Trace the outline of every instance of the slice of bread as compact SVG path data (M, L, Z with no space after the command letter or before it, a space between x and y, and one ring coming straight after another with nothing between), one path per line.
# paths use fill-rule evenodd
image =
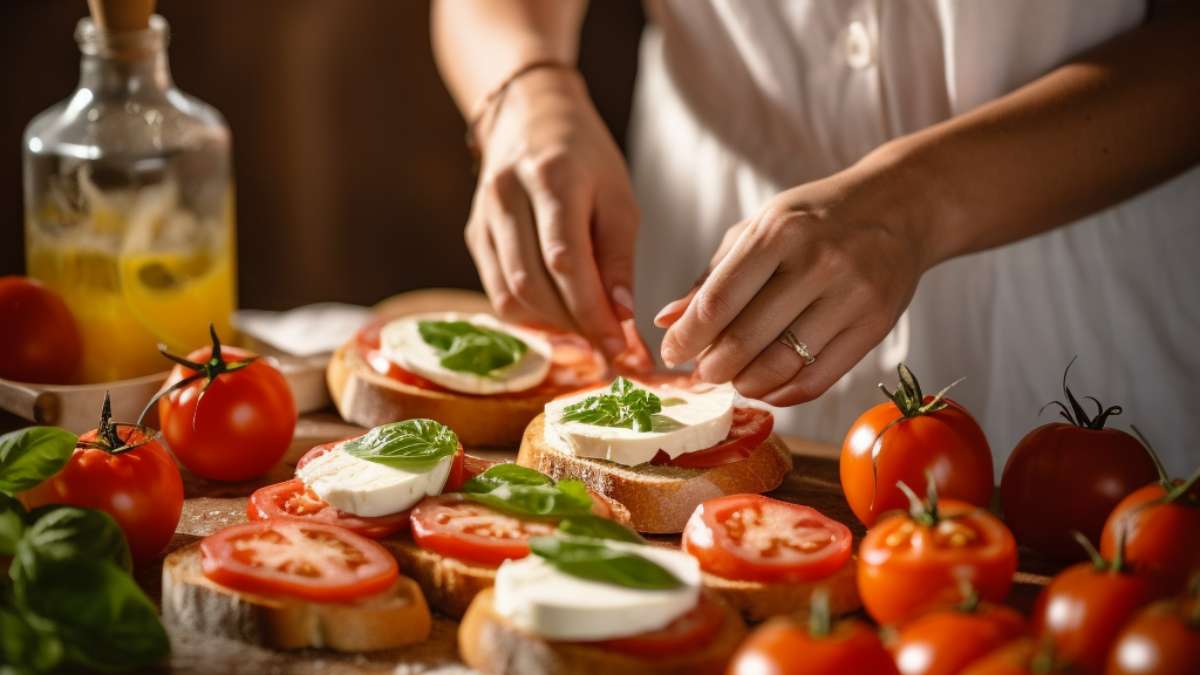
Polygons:
M647 533L680 533L697 505L709 499L735 493L763 493L777 488L792 468L792 458L789 449L779 437L773 434L745 459L709 469L689 469L648 464L630 467L603 460L573 456L552 449L544 442L544 415L539 415L526 427L517 460L518 464L540 471L557 479L572 477L579 478L591 489L621 502L630 511L633 529Z
M578 642L553 642L523 631L494 612L493 590L480 592L469 608L460 625L458 639L460 656L467 665L487 675L624 675L651 673L662 675L717 675L724 672L726 665L747 631L744 623L735 611L718 598L711 598L726 611L726 618L717 635L700 649L654 658L638 657Z
M201 571L201 555L198 542L170 553L164 561L162 576L162 609L164 620L170 625L277 649L325 648L346 652L363 652L394 648L426 640L431 630L431 616L419 587L412 579L401 576L389 590L364 599L348 603L315 603L293 598L263 596L236 591L210 581Z
M747 621L760 622L777 615L787 615L802 618L807 616L813 592L819 588L827 591L830 610L833 616L838 616L858 610L862 605L857 589L856 575L857 559L853 558L828 577L808 582L784 583L735 580L704 573L702 582L706 588L722 597L728 604L738 610Z

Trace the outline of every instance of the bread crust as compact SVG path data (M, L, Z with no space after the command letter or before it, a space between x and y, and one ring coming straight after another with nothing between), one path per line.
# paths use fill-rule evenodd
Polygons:
M432 619L419 586L410 578L401 576L389 590L358 601L347 603L315 603L292 598L262 596L233 590L210 581L201 571L199 543L194 543L168 554L164 562L162 576L162 613L166 623L197 631L276 649L325 648L346 652L362 652L389 649L428 640Z
M856 578L857 558L852 559L828 577L808 582L785 583L733 580L707 573L703 573L703 583L706 588L722 597L728 604L738 610L747 621L757 623L777 615L787 615L803 619L807 617L813 592L823 588L827 593L831 614L837 617L860 609L862 604L858 594Z
M530 422L523 435L517 463L559 479L573 477L580 479L591 489L622 503L629 510L633 528L641 532L665 534L681 532L695 508L706 500L730 494L767 492L778 487L792 469L792 458L788 446L774 433L745 459L709 469L686 469L677 467L646 465L629 467L597 459L576 457L551 449L544 441L544 414L540 414Z
M718 597L710 598L725 610L726 618L717 635L701 649L654 659L633 656L577 642L553 642L525 632L494 612L492 589L480 592L466 612L459 629L458 640L460 656L467 665L487 675L591 675L597 673L608 675L638 675L651 672L661 675L717 675L724 672L727 663L746 633L746 627L738 614Z

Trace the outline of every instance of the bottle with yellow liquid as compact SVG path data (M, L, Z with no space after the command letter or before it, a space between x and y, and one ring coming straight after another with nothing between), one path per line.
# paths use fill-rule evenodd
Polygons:
M90 17L80 21L75 35L82 54L80 83L73 95L42 113L27 126L24 142L26 248L28 273L59 292L72 310L84 338L83 382L103 382L162 371L166 363L156 350L159 343L180 354L206 343L209 322L227 336L236 288L233 192L229 131L218 111L174 88L167 62L168 25L155 15L144 30L112 32L99 29Z

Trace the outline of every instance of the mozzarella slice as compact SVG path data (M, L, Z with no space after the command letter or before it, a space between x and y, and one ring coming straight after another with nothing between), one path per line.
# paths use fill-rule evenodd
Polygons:
M440 494L449 474L454 456L444 458L428 471L414 472L358 458L346 452L339 445L326 453L313 459L297 470L297 477L326 502L340 510L357 515L369 517L395 514L410 508L427 495Z
M630 636L661 629L696 606L700 594L701 574L697 560L680 551L661 547L609 542L611 546L630 550L664 567L683 582L682 587L666 590L642 590L586 580L563 573L537 555L504 562L497 571L495 582L494 610L523 629L551 640L599 640Z
M728 383L700 393L672 387L648 388L664 402L662 412L654 417L651 432L641 432L628 428L602 426L563 420L564 408L607 389L599 389L552 401L545 406L544 438L547 445L558 451L576 456L602 459L629 466L636 466L650 461L660 449L672 458L716 445L726 438L731 427L735 391Z
M538 386L547 376L550 370L552 349L548 341L535 333L503 322L488 314L428 313L403 317L387 323L380 332L381 350L384 356L401 367L446 388L463 393L484 395L523 391ZM421 337L418 326L421 321L463 321L513 335L525 343L528 348L515 363L486 375L448 369L441 365L441 354Z

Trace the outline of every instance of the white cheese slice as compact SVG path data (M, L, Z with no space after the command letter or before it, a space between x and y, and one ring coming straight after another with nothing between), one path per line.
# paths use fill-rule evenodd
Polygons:
M394 320L385 325L380 334L381 352L398 366L451 390L463 393L485 395L523 391L535 387L545 380L550 370L552 347L547 340L535 333L507 323L487 314L467 314L447 312L411 315ZM448 369L441 365L441 354L421 337L418 326L420 321L463 321L512 335L525 343L528 349L515 363L486 375Z
M701 588L701 573L696 559L680 551L661 547L609 542L612 546L628 549L662 566L683 582L680 587L667 590L647 590L624 587L575 577L562 572L537 555L504 562L497 571L495 582L494 610L523 629L551 640L601 640L636 635L663 628L696 606Z
M297 477L326 502L340 510L360 516L373 517L398 513L413 506L425 496L440 494L448 477L453 460L453 456L444 458L428 471L414 472L358 458L346 452L340 444L326 453L313 459L297 470Z
M558 451L576 456L602 459L633 467L648 462L661 450L672 458L716 445L726 438L731 427L735 392L731 385L726 384L701 392L671 387L648 388L664 402L661 414L654 416L652 430L643 433L629 428L603 426L563 420L564 408L595 394L607 391L607 387L551 401L545 407L544 439L548 446Z

